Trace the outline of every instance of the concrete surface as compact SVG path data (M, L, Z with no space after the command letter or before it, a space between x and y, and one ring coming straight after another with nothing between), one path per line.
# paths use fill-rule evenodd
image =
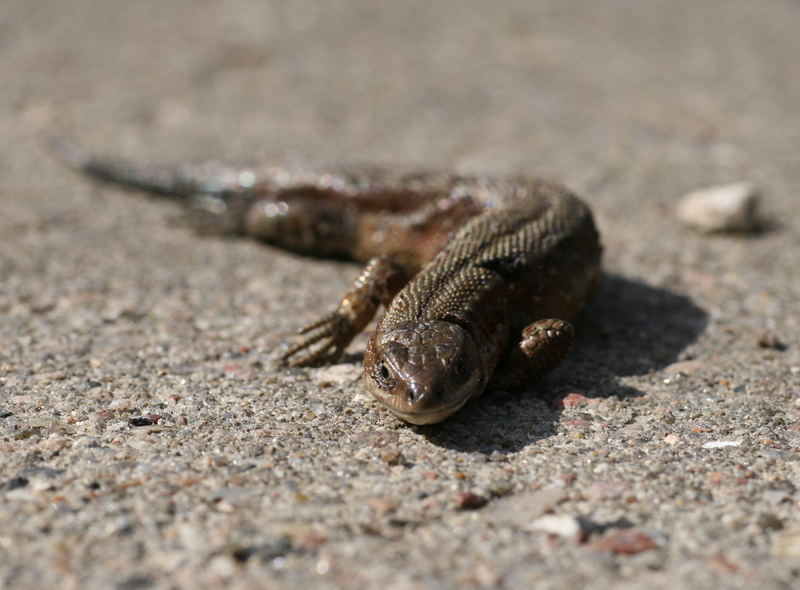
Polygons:
M83 1L4 0L0 14L0 586L8 588L451 588L456 587L787 588L800 586L800 338L800 198L800 6L791 0L549 2L419 1ZM181 223L177 206L90 183L53 162L42 145L51 136L69 137L96 151L151 162L199 161L213 156L241 162L278 158L413 165L476 172L538 174L563 181L591 201L603 230L607 278L579 327L579 348L563 368L530 393L480 400L443 425L415 429L399 422L364 396L357 382L363 337L340 365L325 369L277 371L266 360L280 338L333 304L358 270L346 263L304 259L252 242L197 235ZM746 180L763 186L770 230L751 236L700 236L678 225L674 204L687 189Z

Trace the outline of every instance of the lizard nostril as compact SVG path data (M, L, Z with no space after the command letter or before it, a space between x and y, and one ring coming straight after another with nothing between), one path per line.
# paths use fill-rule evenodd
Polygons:
M419 402L424 396L424 389L413 385L407 390L406 397L408 404L413 404Z
M410 384L406 392L406 399L409 404L423 404L428 405L442 399L444 394L444 389L440 383L425 384L423 383Z

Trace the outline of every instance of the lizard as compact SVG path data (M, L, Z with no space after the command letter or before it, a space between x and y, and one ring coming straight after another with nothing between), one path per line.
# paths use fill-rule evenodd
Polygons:
M552 370L565 358L576 336L571 321L585 305L599 279L602 249L593 216L587 204L559 184L529 177L500 178L431 172L411 173L379 168L336 169L274 166L250 168L211 163L197 165L140 167L119 160L96 157L71 144L59 142L54 145L57 157L91 177L131 188L184 199L205 225L255 238L298 253L352 259L366 265L336 308L308 325L280 348L279 361L288 366L309 366L335 362L355 336L366 328L381 305L387 307L364 352L363 381L374 398L401 419L414 425L441 422L487 389L522 386Z

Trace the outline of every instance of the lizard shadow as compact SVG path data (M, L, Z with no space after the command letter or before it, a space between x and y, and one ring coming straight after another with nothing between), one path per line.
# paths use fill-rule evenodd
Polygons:
M445 422L431 426L416 427L417 431L435 445L465 452L475 452L488 455L497 452L504 454L516 452L537 441L557 434L563 404L555 402L568 392L579 390L588 398L615 397L621 399L643 396L644 392L619 382L622 377L647 374L660 370L679 359L682 352L705 330L708 315L685 296L616 275L604 275L598 291L577 323L579 337L575 348L567 361L553 373L531 387L512 392L498 392L480 397L469 405L467 411L459 412Z

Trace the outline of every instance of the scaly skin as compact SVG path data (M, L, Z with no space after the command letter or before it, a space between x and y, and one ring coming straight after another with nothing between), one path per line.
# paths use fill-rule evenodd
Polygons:
M497 387L522 385L554 368L568 352L575 333L569 322L584 306L600 274L601 246L591 214L583 202L556 184L522 178L507 180L439 174L405 174L375 169L355 172L268 167L261 169L231 168L216 164L146 169L94 158L71 145L57 144L54 150L63 160L97 178L152 192L186 197L205 225L243 233L298 252L355 259L368 263L336 310L303 329L292 343L284 346L280 359L293 367L334 362L354 336L366 327L382 303L388 308L370 340L364 358L365 386L379 402L404 420L418 425L444 420L492 384Z

